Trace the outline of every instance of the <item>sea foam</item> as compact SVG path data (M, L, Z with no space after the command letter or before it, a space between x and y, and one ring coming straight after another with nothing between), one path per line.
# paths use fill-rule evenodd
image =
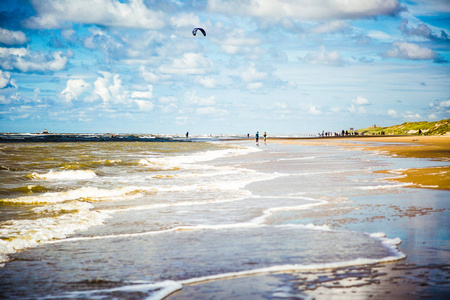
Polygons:
M33 179L54 180L78 180L91 179L97 177L96 173L94 171L90 170L67 170L63 171L51 171L47 173L43 174L40 174L35 172L28 175L28 177Z

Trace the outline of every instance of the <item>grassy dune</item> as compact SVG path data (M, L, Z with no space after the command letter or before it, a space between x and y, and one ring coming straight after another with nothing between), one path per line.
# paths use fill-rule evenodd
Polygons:
M370 127L362 129L358 129L358 132L363 135L382 135L384 131L384 135L418 135L420 130L421 135L445 135L450 134L450 119L444 119L444 120L432 122L423 121L421 122L406 122L402 124L388 127Z

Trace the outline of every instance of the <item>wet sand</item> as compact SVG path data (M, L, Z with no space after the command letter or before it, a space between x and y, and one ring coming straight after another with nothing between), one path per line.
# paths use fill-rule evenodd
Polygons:
M450 161L450 136L378 136L376 137L343 137L315 139L276 139L269 141L284 144L317 145L332 145L346 147L352 150L372 151L376 151L382 154L399 157L406 157L421 158L440 161ZM399 175L394 178L389 178L387 180L405 183L411 183L408 187L419 188L424 188L450 190L450 165L446 166L441 166L422 168L416 168L404 170L388 170L378 171L381 173L394 174Z
M276 299L280 298L297 299L424 299L450 299L450 252L449 243L447 238L449 209L447 204L449 185L449 166L435 167L376 171L388 173L390 178L386 180L410 183L407 187L421 188L408 193L406 198L396 198L395 191L373 197L368 201L364 201L364 195L360 196L358 201L351 201L359 196L348 199L324 199L330 202L317 209L298 213L295 217L309 221L317 225L328 225L336 229L354 230L360 232L385 232L390 238L400 235L403 242L400 248L408 257L397 262L309 272L275 273L205 282L184 286L182 290L168 297L168 299L196 299L198 295L202 295L202 299ZM450 137L407 137L364 137L317 139L269 139L266 143L277 143L286 145L337 146L342 150L373 151L392 157L418 158L443 162L450 161ZM436 239L437 234L430 238L430 232L443 232L440 239Z

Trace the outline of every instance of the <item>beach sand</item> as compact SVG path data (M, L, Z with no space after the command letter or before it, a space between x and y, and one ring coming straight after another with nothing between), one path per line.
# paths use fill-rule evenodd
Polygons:
M333 145L347 147L352 150L375 151L392 156L403 157L422 158L439 161L450 161L450 136L377 136L375 137L344 137L313 139L277 139L270 141L285 144L318 145ZM410 183L409 187L418 188L425 188L450 190L450 165L445 166L441 166L422 168L416 168L404 170L385 170L377 172L398 175L394 178L389 178L387 180L405 183Z
M380 154L395 157L420 158L440 162L440 166L433 167L375 171L390 174L389 179L383 179L403 183L411 183L406 187L423 188L415 192L411 192L401 205L394 195L381 194L370 201L354 202L355 208L349 208L348 201L332 201L316 210L301 212L295 217L310 221L317 225L328 225L336 229L353 230L361 232L383 232L391 238L404 233L400 249L408 257L397 262L310 272L274 273L205 282L184 286L182 290L168 297L168 299L195 299L197 295L202 295L204 299L264 299L268 298L309 299L441 299L448 299L450 295L450 265L449 242L444 238L440 240L435 238L441 231L445 237L448 227L448 198L450 166L442 166L442 162L450 161L450 137L407 136L403 137L386 137L325 138L321 139L268 139L267 143L277 143L286 145L335 146L341 150L362 151L376 151ZM359 212L351 214L351 209Z

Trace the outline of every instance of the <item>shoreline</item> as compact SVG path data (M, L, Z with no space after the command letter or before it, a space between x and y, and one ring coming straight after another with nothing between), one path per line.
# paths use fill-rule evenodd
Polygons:
M450 136L375 136L359 137L355 136L353 137L338 137L307 139L288 139L274 138L268 142L284 144L311 145L332 145L336 146L347 147L352 150L369 151L374 151L378 152L382 155L388 155L392 157L415 158L420 158L443 162L450 162ZM388 170L376 171L379 173L394 174L399 175L394 178L387 178L386 180L402 183L411 183L407 187L416 188L426 188L433 189L450 190L450 165L446 166L439 165L425 168L414 168L402 170Z
M381 232L390 238L401 238L399 250L407 256L396 262L337 268L332 270L296 271L262 274L201 282L184 285L182 289L165 298L171 300L195 298L199 295L219 299L235 296L239 299L249 299L259 295L299 298L324 299L419 299L424 298L447 299L449 295L448 283L449 269L448 264L435 261L436 256L442 259L448 254L445 240L438 242L426 234L448 226L442 223L448 213L445 203L435 200L445 196L446 191L431 191L424 186L416 185L422 189L406 192L407 198L396 198L396 190L382 192L365 200L365 191L349 195L347 200L340 196L321 198L330 202L315 209L296 212L296 219L319 226L326 225L336 230L340 229L371 234ZM381 155L387 156L394 161L396 156L394 152L399 147L411 148L410 141L416 137L399 137L353 138L295 139L272 138L267 140L267 144L304 145L349 147L348 150L371 151L379 151L375 148L391 146L391 152L380 152ZM446 162L446 157L429 150L425 158ZM450 139L433 142L427 137L420 145L427 147L441 143L447 144ZM264 184L260 183L252 187L255 194L262 193ZM412 158L419 152L409 151ZM260 140L259 147L264 147L264 141ZM249 144L256 141L251 139Z

